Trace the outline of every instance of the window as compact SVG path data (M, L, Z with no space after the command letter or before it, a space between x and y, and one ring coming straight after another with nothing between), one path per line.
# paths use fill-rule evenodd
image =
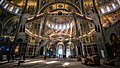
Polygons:
M15 12L16 13L20 12L19 11L19 8L17 8Z
M8 6L8 4L7 4L4 6L5 10Z
M12 11L14 7L13 5L9 10L10 11Z
M112 3L112 6L115 10L116 7L114 3Z
M110 10L110 9L108 5L107 8L106 6L108 13Z
M120 6L120 0L117 0L117 1L119 4Z
M104 9L102 8L101 7L101 12L104 13L105 13Z
M0 6L2 4L4 0L1 0L0 2Z

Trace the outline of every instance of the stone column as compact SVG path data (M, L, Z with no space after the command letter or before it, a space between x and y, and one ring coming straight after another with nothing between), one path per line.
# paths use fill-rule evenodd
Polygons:
M31 15L27 14L23 14L23 18L22 16L18 30L17 36L16 39L22 38L21 39L23 40L22 44L23 43L27 42L25 40L25 33L26 35L25 30L25 22L26 24L28 17Z
M76 52L76 58L78 55L78 50L77 46L75 46Z

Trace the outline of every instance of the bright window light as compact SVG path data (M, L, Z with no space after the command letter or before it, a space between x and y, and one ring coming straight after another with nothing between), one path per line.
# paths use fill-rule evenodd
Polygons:
M62 49L59 49L59 54L62 55Z
M51 64L59 62L57 61L49 61L51 62L46 62L46 64Z
M55 29L59 28L58 27L58 25L55 25Z
M44 62L44 60L37 60L39 61L34 61L23 63L26 64L33 64L37 63Z
M0 61L1 64L9 62L7 61L2 61L1 63Z
M69 29L69 24L67 24L67 28Z
M14 7L13 5L9 10L10 11L12 11Z
M8 6L8 4L7 4L4 6L5 10Z
M0 6L2 4L4 0L1 0L0 2Z
M60 25L58 25L58 30L60 30Z
M19 8L17 8L15 12L16 13L20 12L19 11Z
M52 24L51 28L54 28L54 25Z
M117 0L117 1L119 4L120 6L120 0Z
M48 24L48 27L50 27L50 24Z
M63 26L63 29L66 29L65 23Z
M63 54L63 50L61 44L59 47L58 54L61 55Z
M71 63L68 62L64 62L66 63L62 63L64 64L61 66L66 67Z
M60 24L59 29L62 29L62 25L61 26Z
M109 6L108 5L107 7L108 13L110 10Z
M104 13L105 13L104 9L102 8L101 7L101 12Z
M28 62L32 60L30 60L25 60L25 62Z
M72 29L73 24L71 22L70 26Z
M66 57L69 57L71 55L70 51L70 47L69 49L66 49Z
M115 10L116 7L114 3L112 3L112 6Z

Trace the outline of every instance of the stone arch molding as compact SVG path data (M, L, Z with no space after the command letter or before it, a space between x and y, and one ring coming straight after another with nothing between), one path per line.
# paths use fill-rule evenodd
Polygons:
M42 7L38 12L38 14L40 14L44 12L46 8L47 10L48 6L58 3L61 3L69 5L75 8L76 11L81 14L82 13L79 7L73 3L71 2L51 2L47 4Z

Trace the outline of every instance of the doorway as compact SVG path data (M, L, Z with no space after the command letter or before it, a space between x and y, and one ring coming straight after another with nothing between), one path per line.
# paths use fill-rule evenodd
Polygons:
M64 52L65 47L64 49L64 43L63 42L59 42L57 45L56 49L59 51L56 53L57 58L58 57L59 58L63 58Z

